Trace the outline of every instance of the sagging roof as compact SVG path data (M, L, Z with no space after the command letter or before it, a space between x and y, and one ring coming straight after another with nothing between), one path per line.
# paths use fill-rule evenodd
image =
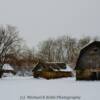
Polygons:
M34 67L32 71L38 71L47 70L51 71L55 70L66 69L66 64L62 62L47 62L45 63L39 63Z

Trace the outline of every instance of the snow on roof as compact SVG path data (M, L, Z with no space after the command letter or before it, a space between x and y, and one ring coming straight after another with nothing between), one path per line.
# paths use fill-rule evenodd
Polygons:
M12 65L6 64L4 64L3 67L4 70L15 70L10 66Z
M89 45L94 42L92 39L91 41L82 47L81 50L85 48Z
M66 65L66 69L62 69L59 71L73 71L73 69L68 65Z
M73 70L68 64L66 69L68 70L66 71L73 71Z
M72 72L72 73L74 77L76 73L74 71L70 66L66 64L66 69L64 70L60 70L63 71L68 72Z

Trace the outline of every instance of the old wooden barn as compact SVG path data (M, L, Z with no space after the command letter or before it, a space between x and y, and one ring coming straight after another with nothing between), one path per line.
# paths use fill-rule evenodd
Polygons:
M75 69L76 71L76 79L79 80L100 80L100 41L95 41L91 43L84 47L80 52L80 54L77 61Z
M52 79L66 77L72 77L72 75L73 77L72 72L68 71L70 72L64 71L64 68L66 71L66 64L61 62L44 62L46 63L42 62L40 62L33 68L32 72L34 77L37 78L41 77L47 79Z

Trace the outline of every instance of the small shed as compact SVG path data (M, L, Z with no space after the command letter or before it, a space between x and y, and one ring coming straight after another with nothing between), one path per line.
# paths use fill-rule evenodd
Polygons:
M100 41L95 41L87 45L81 50L77 61L76 64L75 71L76 69L76 79L79 80L100 80Z
M62 62L47 62L43 63L39 62L33 69L32 72L34 77L36 78L40 77L48 79L51 79L65 77L72 77L72 72L70 71L67 72L66 69L66 64Z
M4 64L2 68L1 70L0 68L0 77L3 77L1 76L5 77L15 75L16 73L10 64Z

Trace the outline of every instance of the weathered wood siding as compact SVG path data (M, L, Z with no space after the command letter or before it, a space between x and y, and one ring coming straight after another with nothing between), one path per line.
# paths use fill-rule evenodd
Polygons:
M100 72L95 70L96 71L93 71L89 69L85 69L83 70L77 70L76 73L76 79L79 80L100 80Z
M60 71L50 71L52 72L48 71L36 71L38 72L33 72L33 76L36 78L43 77L41 78L49 79L53 79L67 77L73 77L73 76L72 72L68 72Z

